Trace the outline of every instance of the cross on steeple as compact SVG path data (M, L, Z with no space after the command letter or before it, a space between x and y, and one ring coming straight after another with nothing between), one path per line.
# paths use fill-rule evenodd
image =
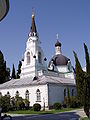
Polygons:
M32 16L34 16L34 8L32 6Z
M58 41L59 38L59 34L57 32L56 37Z

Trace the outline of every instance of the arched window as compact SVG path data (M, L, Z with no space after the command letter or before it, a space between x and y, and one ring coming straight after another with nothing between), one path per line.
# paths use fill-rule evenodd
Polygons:
M27 64L30 64L30 54L31 53L27 52Z
M40 102L41 100L41 94L39 89L38 88L36 92L37 102Z
M2 93L0 91L0 97L2 97Z
M72 89L72 96L74 96L74 89Z
M17 90L16 92L16 96L19 96L19 92Z
M41 52L38 52L38 62L41 63L42 63L42 57Z
M10 97L10 94L8 90L7 95L7 97Z
M66 89L64 89L64 99L66 96Z
M25 100L26 98L29 102L29 92L30 91L26 90L25 95Z

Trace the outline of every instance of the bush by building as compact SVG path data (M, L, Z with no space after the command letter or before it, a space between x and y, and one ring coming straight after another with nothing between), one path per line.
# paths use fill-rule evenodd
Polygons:
M78 97L72 96L70 98L70 106L69 104L70 108L77 108L81 107L81 103L80 102L77 98ZM68 108L68 97L65 97L65 103Z
M61 109L62 105L61 107L61 103L57 102L55 103L54 103L53 107L56 111L57 110Z
M41 105L37 103L36 102L33 106L33 110L36 111L40 111L41 109Z
M9 111L10 107L11 107L10 102L10 96L9 98L6 94L5 96L0 97L0 108L2 108L2 112L6 112Z

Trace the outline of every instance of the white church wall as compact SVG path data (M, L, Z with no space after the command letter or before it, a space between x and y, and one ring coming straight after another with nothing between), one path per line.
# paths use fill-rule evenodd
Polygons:
M38 103L39 103L43 108L45 102L45 106L48 107L48 92L47 85L35 85L37 86L34 85L32 86L31 86L16 88L2 89L0 91L2 94L2 95L6 95L7 93L8 92L9 92L11 97L14 97L16 95L16 91L20 92L19 93L19 97L20 96L25 99L25 93L27 89L29 92L29 96L30 106L33 106L33 104ZM41 100L38 102L37 100L37 96L36 92L38 88L40 90Z
M58 84L59 85L55 84L49 84L49 89L48 87L49 93L49 106L52 106L55 102L59 102L63 104L64 102L64 89L66 89L67 92L67 88L67 86ZM76 87L74 86L69 86L70 91L70 95L72 95L72 89L74 89L74 97L76 94ZM66 94L68 93L66 92Z
M65 76L65 78L69 78L74 79L75 77L74 78L74 73L72 72L68 73L66 73Z
M57 66L58 71L61 72L66 73L64 72L69 72L68 67L69 66L64 65L62 66Z

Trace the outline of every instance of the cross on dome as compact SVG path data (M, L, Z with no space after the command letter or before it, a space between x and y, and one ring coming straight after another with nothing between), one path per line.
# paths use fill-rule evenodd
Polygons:
M57 32L56 37L58 41L59 38L59 34Z

